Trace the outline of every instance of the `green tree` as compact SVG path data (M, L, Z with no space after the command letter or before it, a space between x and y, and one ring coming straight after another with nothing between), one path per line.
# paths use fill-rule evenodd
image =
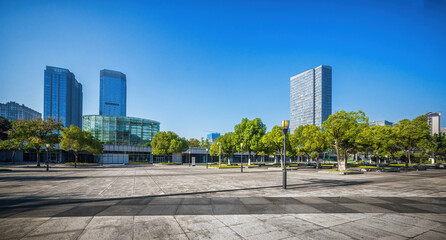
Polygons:
M189 141L189 146L191 147L198 148L200 146L200 142L199 140L194 138L190 138Z
M283 152L284 136L281 127L277 126L274 126L271 131L267 133L263 136L262 141L266 148L273 149L280 155L281 165L283 167L285 163L285 159L283 159ZM288 132L286 137L287 153L290 149L289 134Z
M302 133L303 138L307 141L304 142L304 148L306 152L309 152L312 158L316 158L317 168L319 168L319 155L323 152L327 151L330 147L327 135L325 133L320 127L313 125L306 125L303 130Z
M78 126L71 125L70 128L66 128L62 129L62 138L60 144L61 149L65 151L72 151L75 156L75 168L77 167L79 152L90 152L94 154L94 155L98 155L103 152L103 147L99 140L93 137L90 132L83 131Z
M22 150L26 149L24 145L24 141L18 138L10 138L12 139L5 140L0 142L0 150L11 150L12 152L12 164L16 163L15 162L15 158L16 152Z
M39 118L35 120L21 121L14 121L12 124L11 134L15 138L25 142L25 148L31 148L35 150L37 155L37 166L40 166L40 152L42 148L45 144L55 145L55 144L59 143L59 133L63 126L61 122L53 119L49 118L45 121Z
M308 139L304 137L303 132L305 128L308 125L300 125L295 129L293 134L291 134L290 139L290 145L294 152L298 157L298 161L302 160L303 156L305 156L309 157L311 153L308 149L309 148L305 148L305 145Z
M168 161L170 164L170 159L171 155L175 153L179 153L183 152L187 150L189 146L189 141L188 141L184 138L180 138L178 135L173 132L169 131L168 132L160 131L154 137L151 143L152 147L153 154L156 155L167 155L168 157Z
M248 118L243 118L241 122L234 127L234 132L236 135L239 143L244 143L244 148L248 153L248 165L251 161L251 154L253 150L257 150L261 149L261 140L266 131L266 125L262 122L260 118L256 118L252 120L246 119Z
M334 114L330 115L328 119L323 123L322 127L325 131L332 145L335 149L337 155L338 167L339 170L345 170L347 165L347 157L349 152L357 148L357 143L356 139L362 129L368 126L368 119L362 111L354 112L355 111L347 112L342 110Z
M363 148L365 147L373 152L375 159L376 166L379 168L380 160L380 155L386 151L390 151L393 143L392 138L394 133L391 126L384 125L376 125L371 127L367 127L362 130L357 139L357 141Z
M443 132L439 134L430 135L426 138L421 140L419 144L418 143L418 147L426 152L426 153L431 155L431 157L435 159L437 155L446 150L446 136Z
M8 138L8 132L12 127L11 121L5 118L0 116L0 140L7 140Z
M235 133L231 132L228 132L218 138L217 137L217 142L221 142L221 145L222 153L224 153L228 161L228 164L230 164L230 159L237 151L237 139Z
M210 144L208 139L204 139L202 136L200 143L200 147L203 148L209 148Z
M395 132L397 140L396 144L399 148L405 152L406 156L406 169L411 162L411 153L417 148L421 141L429 138L430 128L428 124L426 115L421 115L412 120L404 119L398 122L394 127L396 131Z

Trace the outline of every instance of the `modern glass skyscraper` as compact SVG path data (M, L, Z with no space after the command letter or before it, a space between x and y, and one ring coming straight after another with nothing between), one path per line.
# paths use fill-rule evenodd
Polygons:
M126 75L120 72L116 71L108 70L105 69L100 71L100 104L99 115L126 116Z
M298 126L310 124L321 127L323 122L328 119L332 112L332 68L329 66L321 65L290 78L290 124L291 134Z
M83 99L82 86L76 79L74 74L67 69L55 67L47 66L44 72L44 119L51 117L62 122L66 128L72 125L82 128L82 115Z
M27 107L23 104L21 105L15 102L10 101L4 104L0 103L0 116L1 116L10 120L34 120L38 118L41 118L41 113L38 112L32 109Z

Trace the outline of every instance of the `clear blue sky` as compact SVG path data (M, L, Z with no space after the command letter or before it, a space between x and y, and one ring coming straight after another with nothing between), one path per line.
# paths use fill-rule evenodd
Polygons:
M430 111L443 113L442 126L446 127L446 5L444 1L405 0L401 1L221 1L61 1L12 1L0 1L0 102L17 101L43 113L43 72L46 65L69 68L83 85L84 101L84 114L97 114L99 110L99 71L104 68L121 71L127 75L127 115L161 121L161 130L170 130L188 138L205 136L208 130L224 133L231 130L244 117L252 118L260 117L270 129L284 119L289 119L289 77L322 64L333 66L333 110L364 110L371 120L397 121L404 118L412 118Z

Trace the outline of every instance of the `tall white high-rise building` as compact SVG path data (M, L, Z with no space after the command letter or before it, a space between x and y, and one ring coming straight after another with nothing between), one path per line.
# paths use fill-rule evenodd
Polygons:
M290 129L292 134L298 126L310 124L321 127L323 122L328 119L332 112L332 67L324 65L306 71L290 78Z
M432 113L430 112L428 113L427 114L427 119L430 126L431 131L431 135L438 134L440 134L441 130L440 126L440 122L441 112Z

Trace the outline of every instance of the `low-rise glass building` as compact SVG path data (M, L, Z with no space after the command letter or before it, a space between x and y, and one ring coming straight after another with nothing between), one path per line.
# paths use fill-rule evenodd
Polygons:
M155 134L159 133L160 127L160 123L152 120L133 117L119 116L93 115L85 115L83 118L83 130L91 132L93 136L105 144L117 145L140 146L146 145L151 142Z

